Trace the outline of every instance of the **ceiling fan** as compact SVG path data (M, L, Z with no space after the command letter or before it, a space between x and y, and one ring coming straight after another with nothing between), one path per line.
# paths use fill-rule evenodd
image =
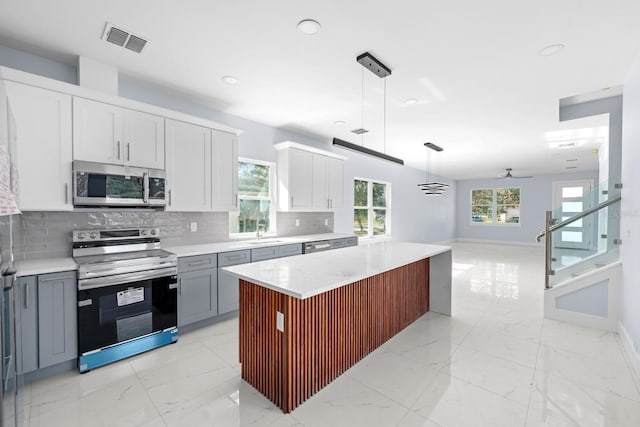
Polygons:
M516 176L512 175L512 168L506 168L506 174L498 176L498 179L517 179L532 178L532 176Z

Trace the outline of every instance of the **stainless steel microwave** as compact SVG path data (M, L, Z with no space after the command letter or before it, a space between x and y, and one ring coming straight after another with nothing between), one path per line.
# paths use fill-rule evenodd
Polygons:
M164 207L166 203L165 190L166 179L164 170L151 169L98 163L75 160L73 164L73 198L74 206L82 207L93 206L116 207Z

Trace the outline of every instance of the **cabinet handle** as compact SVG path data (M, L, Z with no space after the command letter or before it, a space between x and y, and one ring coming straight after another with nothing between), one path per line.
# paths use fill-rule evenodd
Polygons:
M334 200L330 199L330 208L334 207L333 206L333 201Z
M69 186L68 183L64 183L64 203L67 204L68 204L69 195L68 194L68 190Z
M291 197L291 206L289 207L293 208L293 194Z
M169 190L168 191L168 205L171 206L171 192L173 191Z
M182 296L181 295L182 281L182 280L180 277L178 280L178 295Z
M207 264L211 261L207 259L207 260L196 261L190 262L187 263L188 266L195 266Z
M117 159L120 160L120 142L118 139L117 144Z
M28 283L25 283L24 300L24 308L27 309L29 308L29 288Z
M126 144L127 150L127 161L130 161L130 143L128 143Z
M330 208L330 199L327 199L327 208Z
M237 193L235 194L234 195L234 205L235 207L239 207L238 204L238 197Z
M41 283L51 282L58 281L71 280L75 280L75 276L64 276L60 277L57 277L48 279L44 279L38 278L38 282Z

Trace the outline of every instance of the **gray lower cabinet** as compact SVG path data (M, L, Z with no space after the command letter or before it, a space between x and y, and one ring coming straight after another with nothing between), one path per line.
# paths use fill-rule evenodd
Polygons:
M23 277L19 277L16 295L20 318L19 322L20 328L19 335L21 339L22 351L22 358L19 362L18 368L23 374L77 358L77 298L76 275L74 271Z
M218 290L216 253L197 256L181 258L178 263L178 327L216 316L218 313Z
M239 309L239 282L238 278L221 270L221 267L229 266L247 263L251 262L251 254L252 250L240 250L238 251L224 252L218 254L218 281L219 285L218 290L218 313L223 314Z
M77 289L75 272L65 272L40 275L38 277L38 361L40 369L73 359L77 357Z
M34 371L38 369L38 327L37 294L37 276L20 277L17 282L17 288L15 288L16 308L19 312L19 319L15 320L20 327L20 331L17 335L21 337L22 353L21 360L16 361L18 364L17 369L23 373Z

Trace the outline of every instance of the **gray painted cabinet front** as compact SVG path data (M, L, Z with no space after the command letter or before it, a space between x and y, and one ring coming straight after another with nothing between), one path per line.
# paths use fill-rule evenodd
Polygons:
M38 275L38 290L37 294L38 304L38 365L40 369L73 359L77 357L77 300L76 277L75 272L64 272Z
M216 316L218 313L218 288L217 269L215 268L217 264L217 258L216 254L208 254L181 258L178 262L178 278L179 282L178 295L178 327Z
M187 272L179 274L178 318L178 327L218 315L217 304L217 268L206 269Z
M21 373L27 373L38 369L38 332L37 279L36 275L18 278L18 286L16 290L16 298L17 308L20 312L20 333L22 350L21 365L17 366Z
M238 278L218 268L219 296L218 306L219 310L219 314L222 314L236 310L239 308L239 282Z

